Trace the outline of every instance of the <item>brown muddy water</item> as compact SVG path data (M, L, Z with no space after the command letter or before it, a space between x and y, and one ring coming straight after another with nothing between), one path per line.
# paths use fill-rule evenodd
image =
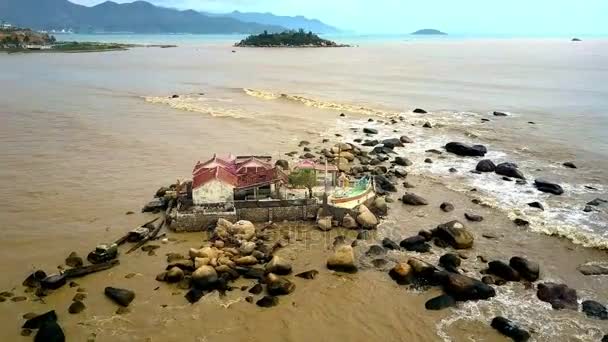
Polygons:
M22 280L33 269L55 270L72 250L84 255L99 242L111 241L149 218L146 214L125 215L125 211L137 211L159 186L188 177L194 163L214 153L268 153L277 158L297 148L298 140L308 140L319 147L323 138L347 142L361 135L350 128L378 127L381 137L410 135L416 142L398 152L414 161L409 181L417 186L414 191L430 200L429 207L409 208L396 202L375 236L378 241L387 235L396 241L473 211L485 216L483 223L469 223L477 242L462 266L475 277L483 267L476 255L505 260L517 254L540 262L543 280L564 282L579 291L579 297L608 303L608 281L602 277L584 277L575 268L586 261L606 261L606 209L583 214L584 203L606 195L608 138L605 134L608 117L608 47L606 41L571 42L519 40L491 41L460 41L377 44L349 49L239 49L234 54L229 44L215 43L171 49L138 49L100 54L0 55L0 190L0 216L3 227L0 242L0 289L23 295ZM486 302L466 303L440 313L426 311L423 304L437 292L417 292L395 285L385 272L373 269L364 255L372 240L356 247L363 269L355 275L334 275L323 267L333 238L304 225L282 227L302 235L280 254L293 259L295 270L319 269L320 277L311 281L295 279L297 290L269 311L243 301L246 294L236 290L223 299L211 294L191 307L176 288L155 282L154 277L165 267L165 252L184 252L203 243L201 234L171 235L179 241L163 245L154 258L140 252L121 258L121 266L77 281L87 290L86 310L77 316L66 313L76 289L63 288L40 303L33 300L0 302L1 341L30 340L19 336L23 313L56 310L69 341L128 341L309 341L363 340L412 341L506 341L489 327L490 320L500 313L532 331L536 341L599 341L608 330L608 325L577 312L553 310L518 283L497 288L498 297ZM539 194L530 185L518 186L495 177L468 174L477 161L449 156L441 158L424 152L453 140L487 144L492 160L517 162L530 180L541 175L561 182L567 193L559 198ZM115 307L102 295L105 285L135 289L137 296L128 315L114 316ZM528 210L525 202L540 200L548 206L544 214ZM376 121L398 114L407 120L391 127ZM530 229L517 228L509 219L522 216L532 222ZM442 201L453 202L458 210L446 215L437 208ZM396 262L414 254L391 252L386 258ZM443 251L436 249L422 258L435 262ZM495 110L509 111L510 117L496 118L490 114ZM563 161L575 161L579 170L561 168ZM428 115L413 115L412 108L427 108ZM481 198L488 206L471 204L471 197ZM420 128L425 121L433 122L435 129ZM499 239L484 239L483 233L495 234ZM166 98L174 93L182 95L176 101ZM451 166L460 170L454 175L447 171ZM431 156L433 165L421 162ZM395 199L405 191L401 186Z

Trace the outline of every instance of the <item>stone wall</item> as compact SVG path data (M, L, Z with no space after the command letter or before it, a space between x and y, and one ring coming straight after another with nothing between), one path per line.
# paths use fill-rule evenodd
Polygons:
M196 232L210 230L215 228L218 219L222 218L235 223L237 220L236 212L218 213L212 213L214 214L192 211L188 212L181 212L175 213L175 216L172 221L170 229L176 232Z

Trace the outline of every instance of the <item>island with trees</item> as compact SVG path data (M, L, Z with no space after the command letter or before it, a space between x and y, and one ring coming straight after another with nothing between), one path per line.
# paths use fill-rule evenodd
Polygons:
M348 45L337 44L336 42L320 38L319 36L311 32L306 32L302 29L296 31L291 30L278 33L269 33L265 30L262 34L256 35L251 35L234 45L237 47L348 47Z
M447 33L445 33L436 29L422 29L412 33L412 35L447 35Z

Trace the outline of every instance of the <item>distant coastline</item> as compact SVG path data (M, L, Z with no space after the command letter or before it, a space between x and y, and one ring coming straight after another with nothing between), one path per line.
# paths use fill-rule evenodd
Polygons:
M412 33L412 35L447 35L447 33L440 31L436 29L420 29L422 30L418 30Z

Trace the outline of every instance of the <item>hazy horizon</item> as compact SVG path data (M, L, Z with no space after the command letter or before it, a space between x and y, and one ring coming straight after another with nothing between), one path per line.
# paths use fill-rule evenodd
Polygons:
M588 35L600 36L608 34L608 22L604 19L608 9L608 1L600 0L574 1L568 0L556 1L540 0L533 2L522 0L489 3L483 0L466 0L455 3L451 1L422 2L407 0L379 0L372 3L366 0L336 0L332 1L312 0L307 1L304 7L301 2L287 0L145 0L156 5L184 10L189 9L217 13L225 13L237 10L243 12L268 12L278 15L294 16L299 15L320 20L341 29L361 33L377 34L386 33L409 33L422 28L433 28L454 34L486 34L535 36ZM89 6L105 2L105 0L69 0L75 3ZM120 3L134 2L132 0L113 0Z

